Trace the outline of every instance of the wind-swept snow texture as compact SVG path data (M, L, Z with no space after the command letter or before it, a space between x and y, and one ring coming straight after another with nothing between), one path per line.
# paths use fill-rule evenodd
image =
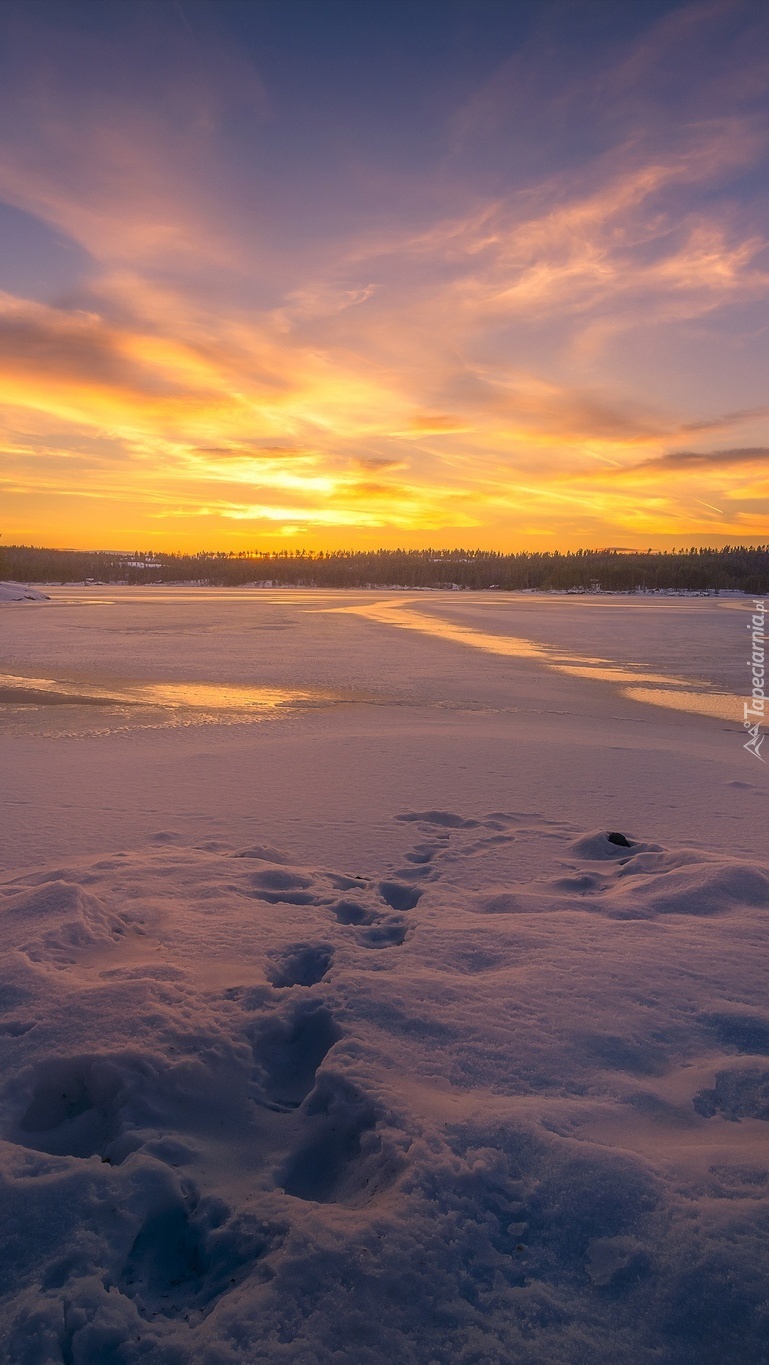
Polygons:
M4 1358L20 1365L328 1363L647 1365L769 1360L769 1126L768 865L646 842L637 830L582 832L536 813L402 810L402 856L373 877L356 867L295 866L289 852L214 842L191 848L160 837L149 847L8 876L0 885L2 940L2 1280Z

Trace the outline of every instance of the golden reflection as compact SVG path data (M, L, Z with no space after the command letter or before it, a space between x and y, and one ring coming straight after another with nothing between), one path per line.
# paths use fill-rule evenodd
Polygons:
M628 666L560 650L545 643L535 643L524 637L494 635L416 611L409 611L406 599L382 604L356 606L338 609L389 625L416 631L504 657L535 659L554 671L577 677L610 683L617 687L623 696L631 700L728 720L742 720L743 700L735 695L720 693L708 682L645 671ZM623 686L628 684L657 683L662 687Z
M508 636L499 636L465 627L415 611L401 612L400 607L407 604L402 601L381 604L346 607L337 610L363 616L369 619L401 628L414 630L504 656L540 658L547 661L550 653L548 646L538 645L522 637Z
M632 700L667 708L734 722L742 722L743 716L744 699L734 694L711 692L682 691L677 689L663 690L642 687L623 689L623 695Z
M657 684L667 687L692 687L692 681L673 676L638 670L625 666L615 666L606 661L601 661L601 666L574 666L562 664L555 665L563 672L578 677L594 678L600 681ZM704 690L710 689L711 683L697 681L696 685Z
M187 682L183 683L160 683L144 685L131 689L130 701L156 706L210 710L247 710L253 708L270 711L297 702L332 700L332 694L315 692L305 689L278 687L263 687Z
M339 695L330 692L292 687L215 684L195 682L136 684L108 690L87 682L76 682L0 674L0 704L21 706L86 705L125 707L155 707L207 711L251 711L269 712L296 703L326 703L342 699Z

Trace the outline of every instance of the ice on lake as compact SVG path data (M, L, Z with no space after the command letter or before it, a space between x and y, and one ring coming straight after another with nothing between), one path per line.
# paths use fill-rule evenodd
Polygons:
M49 589L51 600L4 607L0 721L3 725L0 1160L5 1352L12 1362L400 1362L629 1362L652 1365L766 1359L769 1083L767 786L764 766L744 750L738 701L745 690L747 601L590 599L481 595L100 589Z

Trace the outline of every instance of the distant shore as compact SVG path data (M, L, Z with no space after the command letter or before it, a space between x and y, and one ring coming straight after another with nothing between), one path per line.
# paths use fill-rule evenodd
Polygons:
M51 587L89 588L93 587L200 588L247 591L278 591L292 589L346 592L350 590L336 585L329 586L311 582L285 583L279 581L251 582L236 584L211 583L207 580L149 580L139 584L125 580L108 580L87 578L82 580L42 580L34 583L0 582L0 603L29 600L42 601L49 600L41 589ZM588 588L538 588L506 589L495 587L476 588L457 583L441 584L436 587L393 583L389 584L365 583L353 589L357 591L391 591L415 593L442 591L524 593L531 596L627 597L634 598L686 597L695 598L724 596L739 598L753 595L741 589L725 588L677 588L673 587L620 589Z
M0 551L0 579L26 584L143 585L269 588L296 588L459 591L463 590L632 594L740 592L760 597L769 594L769 545L687 549L664 551L611 548L567 551L521 551L509 553L476 549L362 550L225 551L192 553L56 549L11 544Z

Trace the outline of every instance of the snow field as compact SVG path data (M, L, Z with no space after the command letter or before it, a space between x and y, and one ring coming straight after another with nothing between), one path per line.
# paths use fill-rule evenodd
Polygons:
M354 867L295 866L288 852L256 844L237 849L213 840L191 848L163 832L147 847L10 875L2 883L2 1134L4 1349L12 1362L302 1362L663 1362L767 1360L769 1033L766 948L769 866L690 848L665 848L626 832L627 845L534 812L496 812L471 820L452 810L402 811L403 857L372 878Z

